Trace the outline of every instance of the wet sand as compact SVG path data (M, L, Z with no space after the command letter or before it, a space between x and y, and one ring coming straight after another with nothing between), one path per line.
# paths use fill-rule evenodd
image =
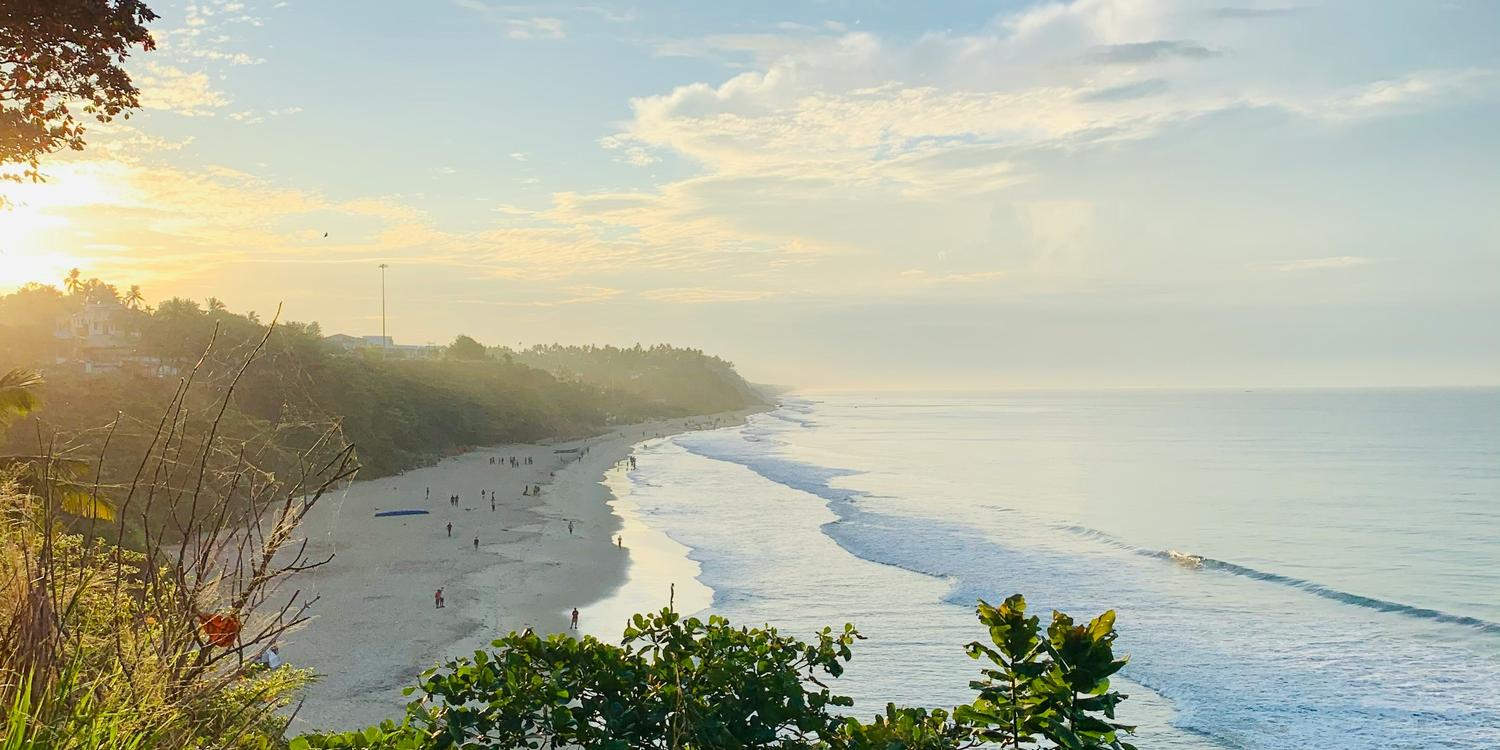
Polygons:
M629 455L632 445L652 437L742 421L748 411L635 425L588 439L563 443L496 446L477 450L397 476L352 484L347 492L322 499L305 524L309 556L318 560L334 551L334 561L296 577L291 587L318 598L311 611L315 619L284 638L280 654L290 664L313 668L320 678L307 692L290 732L362 728L400 715L408 698L400 694L427 668L487 646L495 637L531 626L539 633L566 632L570 609L578 607L587 621L589 604L608 598L625 580L631 539L616 547L621 521L611 510L604 475ZM402 509L426 510L429 514L375 518L375 512ZM514 468L498 460L513 456L535 462ZM446 608L434 608L434 591L443 588ZM522 496L526 485L542 485L540 496ZM455 508L447 499L456 492L461 500ZM488 496L492 490L497 498L493 511ZM616 633L624 622L606 628Z

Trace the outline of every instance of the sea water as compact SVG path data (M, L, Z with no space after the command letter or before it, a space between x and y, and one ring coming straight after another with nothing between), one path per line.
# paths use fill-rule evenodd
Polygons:
M885 393L794 394L741 427L682 435L638 447L638 468L614 479L635 565L630 583L601 612L661 607L675 582L679 609L705 608L741 624L769 623L797 636L852 621L866 637L835 690L856 698L855 714L877 714L886 702L945 707L970 700L979 665L964 654L963 644L986 637L973 615L974 602L1023 593L1044 622L1054 607L1084 619L1109 608L1118 611L1119 649L1132 657L1116 687L1129 694L1120 718L1141 725L1135 742L1144 748L1500 748L1500 391L1490 390L1305 391L910 394Z

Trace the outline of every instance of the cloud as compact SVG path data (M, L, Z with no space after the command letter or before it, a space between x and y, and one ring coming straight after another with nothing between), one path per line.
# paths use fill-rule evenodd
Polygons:
M618 160L634 166L646 166L659 162L660 158L656 156L644 147L631 141L627 136L615 135L600 139L599 144L605 149L619 152Z
M562 19L550 17L533 17L529 18L519 18L505 19L501 22L507 27L506 36L512 39L523 40L549 39L551 40L562 39L567 36Z
M1368 264L1372 261L1368 258L1353 256L1329 257L1304 259L1279 263L1272 266L1273 269L1282 272L1293 272L1338 269L1351 268Z
M229 119L251 125L262 123L271 118L289 115L298 114L304 110L300 107L287 107L265 110L257 110L253 109L229 113Z
M1317 113L1323 116L1338 119L1347 119L1389 114L1409 113L1455 97L1494 88L1500 80L1500 72L1484 69L1464 69L1460 70L1430 70L1416 71L1394 79L1382 80L1354 87L1328 97L1328 105L1318 108Z
M1268 7L1264 8L1248 7L1221 7L1208 10L1204 13L1210 17L1228 19L1260 19L1284 16L1299 12L1302 9L1295 7Z
M1105 64L1139 64L1174 58L1201 60L1219 56L1221 53L1193 42L1166 40L1110 45L1097 48L1090 54L1089 59L1095 62Z
M546 308L603 302L625 294L622 290L613 288L596 286L567 286L553 289L533 290L529 293L532 299L516 299L514 295L507 295L506 299L457 298L451 301L459 304L500 307Z
M705 288L665 288L644 291L640 295L649 300L671 304L695 304L754 301L773 296L775 292L752 290L736 290Z
M1165 79L1154 78L1081 93L1079 98L1088 102L1100 102L1123 101L1159 95L1167 92L1172 87Z
M579 26L607 29L636 20L634 11L622 11L601 5L581 4L511 4L478 0L452 0L455 6L474 12L503 27L508 38L519 40L556 40L567 38L570 27Z
M186 116L212 116L216 110L228 105L229 101L225 94L213 87L207 74L203 72L188 72L174 66L156 63L149 63L139 81L142 108L171 111Z

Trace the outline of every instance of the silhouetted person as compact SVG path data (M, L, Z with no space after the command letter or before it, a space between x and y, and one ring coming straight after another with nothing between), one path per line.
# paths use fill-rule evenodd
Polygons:
M571 618L570 629L578 630L579 612L576 607L572 609Z
M446 526L447 530L447 535L450 539L452 535L452 525L450 521Z

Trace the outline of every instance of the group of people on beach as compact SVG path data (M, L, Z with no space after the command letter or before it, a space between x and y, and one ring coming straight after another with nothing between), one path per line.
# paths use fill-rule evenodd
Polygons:
M509 466L513 468L534 464L532 457L492 457L489 458L489 465ZM481 500L488 498L493 512L497 509L497 493L492 489L487 491L480 489ZM540 496L542 489L540 484L529 484L523 486L522 496ZM443 588L439 587L434 594L434 609L443 609L446 605ZM569 629L576 630L579 626L580 612L575 606L571 612ZM637 469L637 459L633 456L628 456L621 461L632 470ZM457 507L461 504L461 494L456 493L449 496L450 505ZM567 529L570 536L574 535L576 522L572 519L566 519ZM615 535L616 547L623 550L623 535ZM574 456L576 461L589 452L586 445ZM451 521L446 523L446 533L450 539L453 534L453 525ZM472 541L473 549L478 552L481 539L476 535ZM430 500L431 488L427 487L425 496ZM555 477L555 471L550 475Z

